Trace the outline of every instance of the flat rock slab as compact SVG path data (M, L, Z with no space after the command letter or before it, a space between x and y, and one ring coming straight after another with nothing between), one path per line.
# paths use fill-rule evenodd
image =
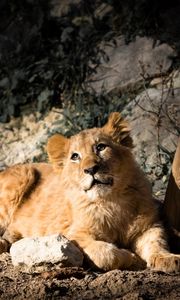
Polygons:
M57 234L48 236L33 238L24 238L16 242L12 245L10 249L10 253L13 265L21 267L27 270L35 270L35 267L40 272L45 270L54 265L58 265L58 267L82 266L83 262L83 254L72 242L68 240L63 236Z

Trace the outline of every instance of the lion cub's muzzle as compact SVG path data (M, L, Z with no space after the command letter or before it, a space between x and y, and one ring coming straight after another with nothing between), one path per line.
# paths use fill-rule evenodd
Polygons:
M113 184L113 178L108 176L104 173L102 172L99 165L94 165L94 166L84 169L84 173L90 175L88 179L88 183L85 189L86 192L94 187L103 188L106 186L112 186Z

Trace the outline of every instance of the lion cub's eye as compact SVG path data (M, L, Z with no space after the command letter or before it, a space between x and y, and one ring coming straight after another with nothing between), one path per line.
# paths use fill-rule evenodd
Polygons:
M80 160L80 155L77 153L73 153L71 156L71 160L76 161Z
M96 146L96 150L99 152L105 150L105 148L108 146L105 144L101 143Z

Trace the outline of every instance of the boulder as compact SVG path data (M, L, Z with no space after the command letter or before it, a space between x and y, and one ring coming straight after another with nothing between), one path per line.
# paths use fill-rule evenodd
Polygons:
M173 94L169 87L162 86L157 88L150 88L141 93L132 101L127 105L123 111L123 113L130 122L132 130L132 135L135 147L134 148L134 153L138 162L150 178L153 186L153 189L156 195L163 199L171 167L173 156L177 147L180 124L180 107L179 103L180 93L180 89L173 89Z
M16 242L12 245L10 249L10 253L12 260L13 265L21 267L27 270L31 270L33 267L40 271L52 266L52 265L61 267L74 266L82 266L83 260L83 254L72 242L68 240L63 236L56 234L42 237L30 238L24 238Z
M123 90L127 88L137 89L139 85L142 85L142 72L147 77L153 78L152 77L164 74L168 71L172 64L172 57L176 57L176 52L168 44L164 43L156 42L154 45L154 41L152 38L142 37L136 37L136 39L128 44L126 44L123 36L122 36L115 39L115 42L111 42L107 44L102 44L101 47L105 54L106 59L102 59L99 66L96 69L96 73L87 79L87 84L89 89L94 91L99 95L103 90L105 93L116 92Z

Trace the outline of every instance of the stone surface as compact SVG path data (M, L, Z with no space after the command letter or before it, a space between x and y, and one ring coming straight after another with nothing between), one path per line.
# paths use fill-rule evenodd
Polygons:
M72 6L74 5L77 6L81 3L81 0L53 0L49 1L51 2L51 8L50 13L52 17L61 17L67 14Z
M166 88L170 88L170 87L174 89L180 89L180 71L178 70L174 70L176 71L172 71L168 76L165 76L165 79L163 76L154 78L151 80L150 85L151 87L155 87L159 89L162 89L162 87L166 82Z
M51 235L42 237L32 238L24 238L16 242L12 245L10 249L10 253L12 260L13 265L16 266L25 267L29 268L41 266L43 265L43 271L46 266L54 264L62 267L73 266L82 266L83 260L83 254L73 243L68 240L63 236L55 234L57 235Z
M148 174L154 187L154 191L158 197L160 193L164 194L171 166L172 161L176 148L178 140L180 124L180 89L174 89L172 94L169 88L162 87L160 88L149 88L137 96L133 101L129 103L123 111L127 118L130 122L132 130L132 135L135 147L134 150L135 156L145 172Z
M42 117L39 113L32 113L29 115L25 115L21 118L16 119L12 119L9 125L0 123L0 170L11 165L20 163L29 162L43 161L47 159L45 148L48 137L52 135L53 133L58 131L62 132L63 130L62 122L63 118L62 111L57 109L55 112L51 111L46 115Z
M164 43L162 44L156 42L155 46L153 39L145 37L137 37L132 43L126 44L123 37L116 38L115 43L106 44L102 46L102 50L106 53L107 60L102 60L100 66L96 69L96 73L88 79L88 84L89 88L93 90L99 94L103 91L107 92L107 93L120 90L127 88L133 88L138 85L142 84L142 78L141 73L145 72L144 75L150 77L157 76L168 71L172 64L172 57L176 55L175 51L170 46Z

